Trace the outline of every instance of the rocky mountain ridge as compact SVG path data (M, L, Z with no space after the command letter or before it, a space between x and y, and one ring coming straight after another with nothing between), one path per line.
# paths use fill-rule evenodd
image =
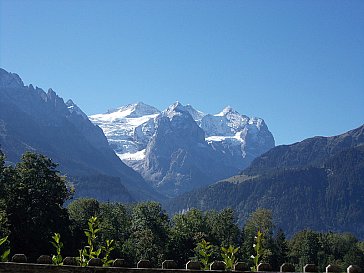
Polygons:
M20 77L16 74L0 69L0 145L7 158L8 162L16 163L25 151L32 151L41 153L49 157L55 162L59 163L61 172L66 175L76 186L76 196L84 196L95 197L101 200L127 201L151 199L156 199L159 195L143 180L141 176L122 162L110 147L106 138L101 129L90 122L86 114L70 100L66 103L50 88L47 93L40 88L31 85L25 86Z
M237 112L230 107L215 115L207 114L195 109L190 105L186 105L176 102L162 112L153 107L140 102L117 108L104 114L90 115L90 120L102 128L111 146L122 160L137 171L159 191L169 196L173 196L235 174L247 166L253 159L274 146L274 139L263 119L257 118L250 118Z

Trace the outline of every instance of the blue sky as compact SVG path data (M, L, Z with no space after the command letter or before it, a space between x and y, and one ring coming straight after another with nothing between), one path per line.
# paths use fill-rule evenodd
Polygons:
M19 74L26 84L32 83L46 90L51 87L64 99L72 98L87 114L101 113L111 108L139 101L155 106L162 110L177 100L208 113L216 113L229 104L243 115L264 117L278 144L287 144L317 135L334 135L362 125L364 120L364 1L307 0L267 1L192 0L165 1L110 1L36 1L0 0L0 67Z

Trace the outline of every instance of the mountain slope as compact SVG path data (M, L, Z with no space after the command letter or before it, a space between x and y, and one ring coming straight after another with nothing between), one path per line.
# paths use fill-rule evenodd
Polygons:
M306 166L322 166L326 159L342 151L356 146L359 144L364 143L364 126L352 130L340 135L331 137L315 137L290 145L285 145L277 146L261 156L255 159L249 167L242 172L251 174L274 170L280 168L300 168Z
M225 108L221 113L214 115L206 114L195 109L190 105L185 106L178 102L171 105L165 110L161 112L153 107L140 102L111 110L104 114L90 116L90 120L101 127L104 131L110 144L121 159L141 174L145 180L149 182L159 191L169 196L175 196L183 192L206 185L238 173L250 163L253 159L274 146L274 139L263 120L259 118L249 118L236 112L230 107Z
M155 129L154 118L156 118L160 112L160 111L153 107L140 102L121 107L111 110L104 114L99 114L90 116L90 120L95 124L101 126L111 146L119 157L127 163L131 161L136 161L144 157L145 149L147 144L154 133Z
M177 103L172 105L157 118L156 131L147 146L145 159L140 167L141 173L146 180L150 181L162 192L170 196L177 195L181 192L187 191L200 186L209 184L212 182L237 173L239 169L228 165L222 160L224 155L220 152L215 150L205 142L205 133L196 123L188 112L184 108L181 104Z
M296 164L291 168L281 167L270 162L266 159L267 155L278 161L279 156L273 157L273 150L280 152L280 147L275 148L253 161L252 166L263 159L266 163L261 170L254 166L254 172L250 171L238 176L233 177L193 192L187 193L170 201L166 206L171 213L194 207L202 209L221 209L225 207L232 207L237 211L239 220L242 224L253 210L259 207L272 209L276 224L284 229L287 234L291 235L300 230L307 228L322 231L345 231L352 232L360 238L364 238L364 144L362 127L338 136L325 139L320 137L320 143L328 144L331 149L328 157L318 161L318 156L312 156L312 165L308 159L302 167ZM283 149L293 149L295 154L297 145L311 155L316 154L310 149L326 150L322 147L318 147L318 144L311 146L312 142L306 140ZM292 158L291 154L287 152L284 158ZM264 166L275 166L270 168Z
M128 201L152 198L155 193L145 182L141 176L121 162L110 147L101 129L90 122L86 115L70 100L66 103L51 89L46 93L42 89L24 85L19 76L0 69L0 140L1 148L6 155L8 161L17 162L22 154L27 150L39 152L46 155L59 164L62 172L75 182L76 188L76 194L78 194L77 188L87 187L89 181L103 185L104 190L110 192L111 200ZM88 191L90 196L97 197L106 196L98 190ZM119 195L111 194L118 191Z

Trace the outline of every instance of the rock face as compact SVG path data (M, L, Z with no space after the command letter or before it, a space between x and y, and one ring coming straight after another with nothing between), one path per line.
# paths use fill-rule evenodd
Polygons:
M51 89L46 92L39 88L31 85L25 86L18 75L0 69L0 143L8 161L16 163L25 151L33 151L41 153L49 157L55 162L59 163L61 172L66 175L76 185L76 196L80 193L85 193L84 196L95 197L102 200L129 201L145 199L154 199L158 194L143 180L141 176L121 161L110 147L106 138L101 129L93 124L77 105L70 100L66 103Z
M184 106L177 101L162 112L151 106L141 103L134 104L123 107L101 114L90 116L90 120L102 128L111 146L122 160L137 171L160 192L168 196L175 196L179 194L236 174L250 163L256 157L274 147L274 139L263 120L259 118L249 118L236 112L230 107L225 108L221 113L215 115L205 114L189 105Z

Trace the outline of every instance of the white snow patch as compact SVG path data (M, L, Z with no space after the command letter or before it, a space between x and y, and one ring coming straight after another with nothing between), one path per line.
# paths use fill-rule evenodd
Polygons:
M143 160L145 157L145 149L139 151L138 152L132 153L117 154L121 160L132 161L136 161Z

